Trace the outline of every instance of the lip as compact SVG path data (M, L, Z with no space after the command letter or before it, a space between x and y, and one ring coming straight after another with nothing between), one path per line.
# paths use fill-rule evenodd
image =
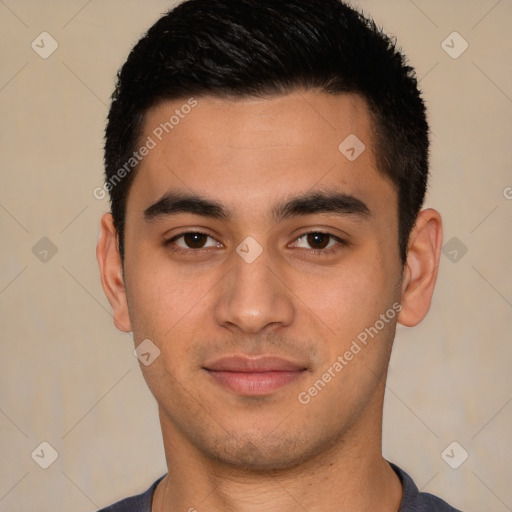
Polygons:
M215 360L204 365L205 369L213 371L225 371L251 373L272 372L292 372L306 369L306 367L298 363L275 356L259 356L255 357L235 356L227 356Z
M208 363L203 367L217 384L240 395L253 396L261 396L273 393L303 376L307 369L304 365L288 360L273 356L248 357L240 356L231 356L221 358Z

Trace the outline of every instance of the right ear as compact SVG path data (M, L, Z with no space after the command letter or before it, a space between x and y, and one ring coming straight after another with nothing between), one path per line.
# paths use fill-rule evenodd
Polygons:
M124 332L131 332L131 324L129 316L126 294L124 283L122 263L119 251L117 234L111 213L106 213L102 216L100 237L97 246L96 255L99 266L102 286L106 296L113 309L113 318L115 326L120 330Z

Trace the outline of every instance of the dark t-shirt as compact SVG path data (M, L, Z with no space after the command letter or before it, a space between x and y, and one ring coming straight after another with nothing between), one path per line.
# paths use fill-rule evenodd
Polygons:
M452 507L439 498L427 493L421 493L409 475L391 462L390 464L400 478L403 488L403 496L399 512L462 512ZM98 512L151 512L152 497L157 485L164 477L162 476L146 491L139 495L127 498L117 503L103 509Z

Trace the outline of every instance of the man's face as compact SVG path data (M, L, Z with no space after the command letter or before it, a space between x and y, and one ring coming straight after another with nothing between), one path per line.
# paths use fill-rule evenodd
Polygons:
M367 104L357 96L299 92L269 99L224 100L202 96L187 115L183 115L186 100L162 103L148 113L140 141L141 146L151 137L156 144L140 164L128 197L125 238L125 283L131 327L137 345L147 338L159 348L161 355L148 366L142 366L144 376L159 405L164 435L175 438L215 460L258 469L290 467L326 450L358 425L363 432L369 423L379 422L386 371L397 319L387 311L400 300L401 268L398 245L397 193L393 184L378 172ZM182 114L168 134L157 129L179 109ZM167 194L201 199L179 203L160 201ZM339 150L340 143L354 134L367 148L354 160L360 147L351 139Z

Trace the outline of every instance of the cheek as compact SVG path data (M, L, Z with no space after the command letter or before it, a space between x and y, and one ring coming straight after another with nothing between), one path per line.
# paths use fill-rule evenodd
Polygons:
M195 275L181 271L177 266L171 264L163 257L150 259L141 257L137 264L127 269L127 281L128 301L134 338L138 344L143 339L149 338L160 350L159 364L163 366L162 369L174 376L186 373L186 363L191 362L194 340L204 340L205 332L209 332L210 326L206 325L211 318L211 293L219 279L214 271Z
M328 328L327 334L322 337L323 359L310 381L304 388L302 398L311 399L312 411L316 414L324 414L325 403L345 404L331 418L333 422L340 421L348 411L355 411L368 400L383 376L388 363L398 312L392 307L396 302L393 272L384 266L384 260L375 255L370 265L364 265L360 260L358 265L347 265L324 281L324 293L316 298L311 294L309 305Z
M126 274L128 300L130 308L130 317L132 321L139 330L150 329L160 336L165 335L181 318L185 317L187 313L198 300L201 293L202 281L180 271L179 267L172 264L169 258L161 248L139 240L135 240L129 246L127 243Z
M324 282L324 293L316 298L316 303L312 296L309 304L328 329L324 341L326 363L331 363L348 351L359 352L355 356L348 354L349 358L357 360L355 364L350 361L350 372L345 372L346 377L364 370L365 365L376 369L382 367L387 358L393 339L397 313L393 306L397 307L399 298L396 285L397 277L396 272L390 262L376 252L372 252L372 257L358 259L340 269ZM380 315L385 315L384 321Z
M310 295L310 305L317 312L319 317L338 335L342 335L342 339L356 330L366 327L369 322L373 323L390 305L391 296L387 277L379 263L366 266L360 265L344 266L323 281L323 294L315 296Z

